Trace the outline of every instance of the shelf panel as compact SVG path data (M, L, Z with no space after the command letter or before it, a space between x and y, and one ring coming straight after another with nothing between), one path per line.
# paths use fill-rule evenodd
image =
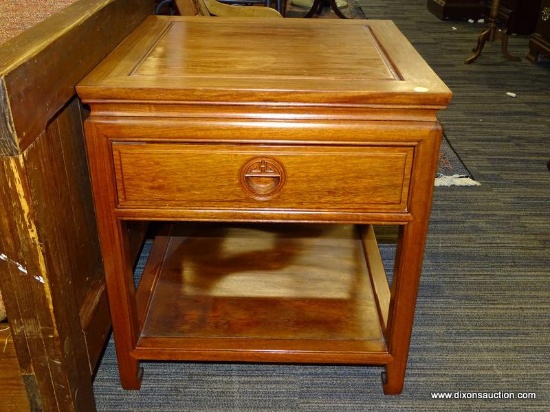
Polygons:
M170 238L160 237L163 252L152 253L144 271L144 284L151 288L151 293L137 293L150 299L147 303L138 302L138 306L148 308L137 347L133 355L141 359L287 361L354 363L386 363L392 359L387 352L375 297L372 291L360 233L353 225L292 224L180 224L174 225Z

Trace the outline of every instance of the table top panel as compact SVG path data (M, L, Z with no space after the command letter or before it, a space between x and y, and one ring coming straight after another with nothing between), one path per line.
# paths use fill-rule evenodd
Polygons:
M224 20L214 25L205 23L203 18L201 22L186 23L178 21L171 23L143 60L139 62L131 75L139 77L228 79L233 78L261 80L276 78L280 81L311 79L348 81L353 80L395 80L400 78L389 62L385 61L368 25L347 25L327 34L325 25L315 25L306 29L300 25L280 25L270 21L251 32L248 25L236 25Z
M234 103L266 102L324 104L369 104L446 107L451 93L391 21L364 20L256 19L151 16L76 88L84 101L113 100L130 101L208 101Z

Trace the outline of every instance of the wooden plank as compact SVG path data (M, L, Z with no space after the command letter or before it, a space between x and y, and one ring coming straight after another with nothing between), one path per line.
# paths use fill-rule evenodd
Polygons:
M0 49L0 155L14 155L28 147L45 128L51 119L73 96L75 84L103 58L148 14L153 12L153 3L140 0L81 0L76 2L57 14L3 44Z
M43 332L53 341L58 332L50 317L51 305L47 298L46 285L39 280L44 280L44 257L33 220L29 202L29 192L22 157L0 157L0 182L2 214L0 230L3 235L0 239L0 246L7 259L0 267L0 277L3 294L24 381L32 403L38 407L55 409L55 393L48 365L49 358L43 338Z
M65 191L63 200L66 204L68 214L63 217L65 221L69 220L75 224L67 225L52 220L56 217L50 215L56 212L48 208L41 209L37 212L43 214L44 221L62 225L56 231L68 232L66 236L74 241L68 244L67 260L71 262L71 273L76 277L72 280L79 285L75 290L77 302L84 300L90 288L103 276L101 266L99 247L97 239L97 232L87 164L82 160L86 158L82 120L81 107L77 99L73 98L64 110L59 114L48 128L50 143L43 148L53 151L48 156L32 158L39 163L34 170L38 171L37 176L31 176L31 180L39 193L48 196L40 191L46 169L51 175L51 179L57 180L56 187L58 193L62 187ZM33 153L34 147L28 152ZM36 145L42 147L45 145Z
M22 379L11 333L8 322L4 322L0 324L0 410L7 412L17 412L30 410L30 406Z
M79 309L80 319L85 335L90 361L90 370L94 370L102 350L110 328L110 322L94 322L94 320L108 318L108 306L96 227L87 164L81 160L86 158L83 127L82 122L87 113L83 111L77 99L73 98L48 129L55 157L60 156L58 174L54 174L59 180L57 187L65 187L67 209L65 219L69 219L75 224L65 225L53 216L44 216L43 222L60 226L55 230L62 232L63 237L75 240L67 244L67 254L62 256L58 254L56 258L70 263L70 271L66 273L71 276L76 302L81 302ZM32 180L37 182L40 189L44 166L35 169L41 170L40 176ZM45 208L41 212L51 214L53 209ZM46 161L52 161L51 157Z
M10 262L0 261L0 286L4 293L20 370L29 397L31 410L87 411L95 409L92 388L92 372L99 357L110 325L100 259L83 142L82 121L86 116L74 94L74 85L129 33L152 9L152 4L137 0L80 0L58 14L0 46L0 205L3 212L0 218L0 250L10 258Z
M91 381L91 374L94 367L90 362L87 349L92 351L96 359L107 336L109 328L108 317L102 324L100 347L89 348L83 335L80 315L82 302L87 302L87 293L94 293L102 282L101 260L95 227L93 211L89 204L91 200L89 182L86 178L87 169L81 159L86 157L82 143L82 129L78 130L79 112L74 106L79 104L75 99L49 126L46 133L24 153L30 197L38 234L45 256L45 282L50 282L51 290L48 297L51 301L52 311L59 329L59 335L62 340L68 339L71 345L66 344L62 354L50 355L63 363L63 357L72 351L72 360L60 374L77 388ZM40 205L55 205L57 207L44 207ZM72 142L79 141L80 148Z
M14 139L14 134L15 132L9 104L4 79L0 78L0 155L12 155L19 152L19 143L17 139Z

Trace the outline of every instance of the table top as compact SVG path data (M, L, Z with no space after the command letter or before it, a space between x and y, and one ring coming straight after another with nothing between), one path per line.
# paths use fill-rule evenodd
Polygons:
M110 55L78 85L77 90L84 103L103 100L169 102L186 101L248 103L253 102L346 105L377 105L407 107L429 106L433 108L443 108L449 103L451 92L427 64L392 22L384 20L256 19L150 16Z

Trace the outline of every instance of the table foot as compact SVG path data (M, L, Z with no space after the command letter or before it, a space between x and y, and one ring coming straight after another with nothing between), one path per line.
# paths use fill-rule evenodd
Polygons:
M119 369L120 381L123 388L127 390L138 390L141 388L141 384L143 375L143 368L140 367L138 361L134 359L122 361L120 358L118 359Z
M473 55L464 61L467 65L468 64L475 62L480 55L483 49L486 42L489 41L490 37L493 36L493 28L489 28L482 32L478 38L477 46L476 47L472 49Z
M500 32L501 42L501 51L505 58L510 61L514 61L518 62L521 61L521 58L511 55L508 50L508 42L509 38L508 34L504 33L505 32Z
M476 61L480 55L486 42L493 41L497 38L500 38L501 42L501 49L502 53L507 60L512 61L520 61L522 60L518 57L511 55L508 50L508 34L497 29L495 23L490 23L489 28L482 32L478 38L477 46L472 50L474 54L472 56L465 60L465 64L470 64Z
M348 19L340 10L337 3L337 0L329 0L327 3L327 0L314 0L313 4L308 12L303 18L310 18L316 15L321 14L323 7L328 4L330 8L339 18L344 19Z
M402 392L404 385L405 370L397 371L392 370L391 364L386 367L386 371L382 373L382 379L383 391L385 395L398 395Z

